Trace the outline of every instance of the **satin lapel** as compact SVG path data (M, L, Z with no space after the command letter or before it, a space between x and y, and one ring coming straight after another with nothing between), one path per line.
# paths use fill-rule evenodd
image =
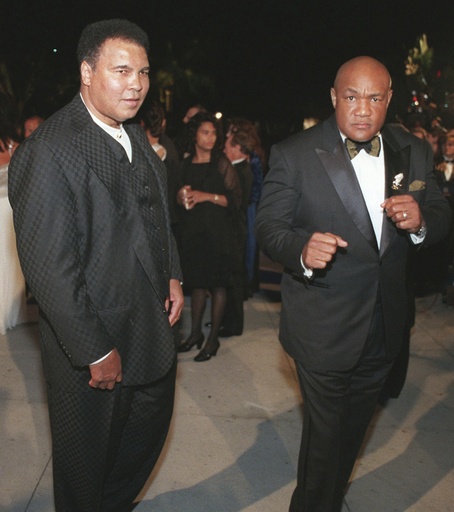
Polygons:
M328 151L321 149L315 149L342 202L348 213L360 231L374 249L378 251L376 239L371 220L353 167L340 137L333 152Z
M385 185L386 197L407 193L408 189L407 184L410 167L410 159L411 147L407 146L403 148L397 148L391 141L386 139L386 135L384 132L383 137L385 161ZM396 228L393 222L386 216L384 216L382 229L382 233L380 247L380 257L384 254L396 233ZM401 174L403 175L400 180L395 178Z

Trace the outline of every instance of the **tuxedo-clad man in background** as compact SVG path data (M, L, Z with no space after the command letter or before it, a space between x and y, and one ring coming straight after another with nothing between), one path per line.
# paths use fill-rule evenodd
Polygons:
M428 144L397 128L384 126L387 109L392 95L390 75L384 65L369 57L358 57L341 65L330 93L336 114L319 125L295 135L273 147L256 223L259 245L266 254L286 267L281 283L282 307L280 326L280 342L295 361L304 403L303 431L298 466L297 485L290 504L290 512L337 512L341 510L343 495L381 389L393 360L400 350L407 313L406 270L407 253L411 244L432 243L442 238L448 230L450 211L434 180L431 149Z
M441 139L441 156L435 167L435 176L438 184L451 209L453 220L454 218L454 134L451 130L447 136ZM454 264L454 223L453 221L449 234L441 243L437 244L438 254L433 250L431 251L434 257L428 263L438 267L439 285L441 284L446 301L446 279L451 271L452 278L452 271L448 268ZM454 297L450 296L450 305L454 305L452 301Z
M45 376L48 384L48 397L53 449L54 496L56 512L122 512L132 509L132 504L153 469L166 438L173 408L176 356L171 327L179 318L183 304L180 266L169 220L165 166L151 148L141 127L123 123L135 116L149 89L148 37L138 26L126 20L106 20L89 25L83 30L78 46L81 83L80 93L69 104L46 121L22 144L11 165L9 188L20 258L26 279L40 309L40 335Z
M237 171L242 193L242 202L234 217L234 229L237 246L237 250L235 256L232 280L232 286L227 289L227 295L225 313L219 333L220 337L240 336L243 332L244 324L244 312L243 303L247 295L246 251L247 231L247 213L253 180L253 176L249 160L256 143L252 133L254 127L252 123L244 119L237 118L229 121L229 126L224 146L224 153Z

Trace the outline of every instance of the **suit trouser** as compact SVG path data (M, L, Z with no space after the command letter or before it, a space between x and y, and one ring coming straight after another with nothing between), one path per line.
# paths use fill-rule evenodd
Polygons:
M225 329L235 335L241 335L244 327L244 302L246 295L246 286L245 249L246 240L245 237L238 237L238 254L235 255L234 259L232 277L232 285L226 289L226 305L222 325Z
M232 277L232 286L228 287L226 291L226 305L222 323L222 327L227 331L235 335L241 335L244 327L244 307L245 291L246 287L245 282L244 275L240 273L235 273Z
M157 382L142 386L127 386L117 385L113 391L89 389L82 392L64 392L48 387L49 408L53 448L53 469L55 508L57 512L122 512L130 509L133 502L143 487L158 459L166 438L173 410L176 369L176 363L169 373Z
M377 400L392 363L387 361L384 346L384 328L380 303L377 304L366 344L359 361L352 370L319 372L306 368L302 362L296 361L296 365L303 399L303 430L298 465L297 486L293 494L290 506L290 512L337 512L341 510L344 492L376 405Z

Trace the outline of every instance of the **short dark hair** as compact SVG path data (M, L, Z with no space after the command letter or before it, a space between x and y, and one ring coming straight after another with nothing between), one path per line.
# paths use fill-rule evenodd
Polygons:
M228 128L228 132L232 135L231 141L233 145L239 145L242 153L250 156L255 149L260 146L260 140L255 127L251 121L241 118L229 119L227 124Z
M109 39L120 39L132 42L144 48L148 54L149 50L149 39L147 35L141 28L131 21L124 19L112 19L108 20L104 20L92 23L86 26L81 35L78 43L77 52L77 57L79 65L85 60L93 69L95 67L98 60L101 48L105 41Z

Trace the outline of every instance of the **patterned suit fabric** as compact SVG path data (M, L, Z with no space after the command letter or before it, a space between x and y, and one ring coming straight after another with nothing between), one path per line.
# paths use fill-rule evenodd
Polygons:
M171 233L167 201L166 172L163 164L151 149L141 128L133 125L125 127L131 141L133 158L131 163L122 146L94 122L78 95L73 101L48 120L21 145L11 164L9 187L21 264L27 281L40 307L40 334L45 375L48 382L48 398L52 432L55 505L57 512L124 511L140 491L156 462L166 437L172 413L175 378L175 349L165 304L171 278L181 280L181 274L175 242ZM123 382L111 392L89 388L90 373L87 366L110 352L117 347L122 363Z
M69 387L87 382L86 365L98 359L117 346L123 361L124 384L144 384L164 376L173 363L174 353L171 333L164 305L170 277L181 279L175 242L171 234L166 202L165 170L160 160L150 151L139 127L127 127L133 146L133 162L129 163L123 148L92 121L80 99L76 97L69 105L59 112L35 135L24 143L13 162L10 177L10 199L13 206L20 258L27 281L40 306L47 378L53 383Z

